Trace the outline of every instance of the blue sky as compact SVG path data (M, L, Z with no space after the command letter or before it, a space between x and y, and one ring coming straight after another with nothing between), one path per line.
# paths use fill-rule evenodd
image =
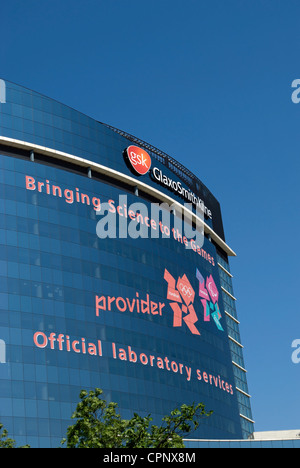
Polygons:
M256 430L300 429L299 381L300 366L291 362L292 341L300 337L299 274L299 251L297 244L300 221L299 215L300 193L299 187L300 105L291 103L292 81L300 77L300 2L295 0L27 0L1 0L0 56L0 77L35 90L65 103L99 120L125 130L151 143L172 156L198 175L221 202L227 242L239 254L231 263L242 339Z

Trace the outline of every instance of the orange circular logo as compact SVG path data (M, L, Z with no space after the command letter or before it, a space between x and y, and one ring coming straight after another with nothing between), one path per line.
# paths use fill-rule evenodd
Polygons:
M141 148L131 145L133 146L129 146L126 150L126 154L131 165L135 172L140 175L145 175L149 170L151 166L151 158L149 154L144 150Z

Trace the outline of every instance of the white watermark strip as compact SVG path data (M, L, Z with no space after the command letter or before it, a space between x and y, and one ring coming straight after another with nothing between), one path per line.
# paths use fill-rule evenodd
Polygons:
M6 85L4 80L0 79L0 103L6 103Z
M113 199L101 204L100 209L96 211L96 214L101 217L96 227L96 233L100 239L109 238L130 238L134 239L141 238L173 238L184 243L187 249L193 249L193 244L191 239L201 248L204 243L204 215L202 210L197 209L196 223L192 223L189 213L192 209L191 204L185 204L181 210L178 206L178 204L170 205L166 203L151 203L150 206L142 202L135 202L129 205L127 195L120 195L117 205Z

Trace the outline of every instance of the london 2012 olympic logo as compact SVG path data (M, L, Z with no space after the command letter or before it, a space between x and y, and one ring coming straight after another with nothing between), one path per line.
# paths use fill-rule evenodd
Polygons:
M184 322L192 334L197 335L201 335L195 324L198 322L198 317L194 306L195 296L195 292L190 282L185 274L176 280L165 268L164 275L164 279L168 282L167 299L171 301L169 305L173 311L173 327L182 327ZM219 331L224 331L220 321L221 315L218 303L219 296L219 292L212 275L208 276L205 280L198 269L196 269L196 277L199 282L199 295L204 311L204 322L209 322L211 317Z
M204 321L209 322L211 317L219 331L224 331L224 330L220 322L221 317L220 309L218 304L219 296L219 292L216 285L214 280L211 274L205 280L204 278L198 269L196 269L196 277L199 282L199 296L204 309Z
M185 297L189 298L192 297L193 293L193 289L192 288L188 286L183 284L184 283L180 283L179 285L179 289L182 296Z
M195 292L186 275L185 274L177 280L165 269L164 278L168 282L167 299L171 300L170 305L173 311L173 327L182 327L184 321L192 334L201 335L195 324L198 320L198 318L193 305L195 297Z

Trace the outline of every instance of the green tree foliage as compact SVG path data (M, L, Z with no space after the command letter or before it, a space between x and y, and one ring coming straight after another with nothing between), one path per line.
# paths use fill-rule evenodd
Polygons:
M142 417L135 413L130 420L124 420L117 412L117 403L108 403L102 397L103 391L97 388L89 392L82 390L80 394L80 401L71 418L76 420L74 425L69 426L66 436L61 445L70 448L153 448L157 449L168 448L184 448L183 437L198 428L201 419L211 416L212 412L206 412L203 404L183 405L163 418L161 426L153 425L151 416ZM16 448L16 442L8 437L8 433L0 422L0 448ZM27 445L19 448L31 448Z
M69 426L67 433L67 437L61 443L68 448L179 448L184 448L183 437L199 427L201 417L209 417L213 412L206 412L203 403L189 405L182 405L180 409L176 409L162 419L162 425L158 426L151 424L152 420L151 416L141 417L135 413L132 419L128 420L124 420L117 412L117 403L108 403L101 397L104 392L96 387L95 391L81 391L80 396L80 400L75 411L71 417L76 420L74 425Z
M17 448L15 440L8 437L8 432L5 428L4 430L3 424L0 423L0 448ZM20 448L30 448L29 445L25 445L27 446L19 447Z

